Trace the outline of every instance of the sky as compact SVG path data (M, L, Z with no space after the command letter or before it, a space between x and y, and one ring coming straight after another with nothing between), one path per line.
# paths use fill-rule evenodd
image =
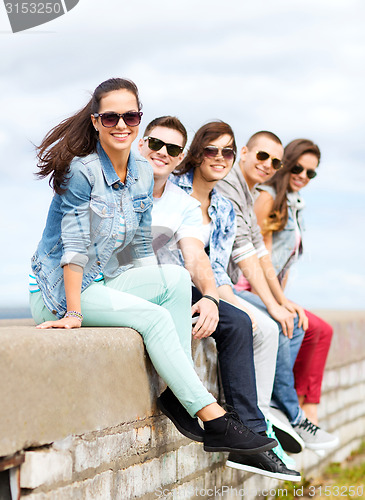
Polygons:
M365 164L364 155L365 107L365 3L361 0L243 0L174 2L163 0L126 2L122 0L80 0L68 14L41 26L13 34L4 7L0 4L0 199L3 208L1 212L0 307L20 307L28 304L27 279L31 257L40 239L52 193L47 181L36 180L35 147L52 127L85 105L96 85L108 78L117 76L131 78L139 88L144 115L140 131L153 118L166 114L177 115L186 126L190 139L201 125L211 120L222 119L233 127L240 148L255 131L266 129L275 132L285 144L298 137L311 138L321 147L322 157L319 174L302 193L306 201L305 254L292 273L286 295L309 309L365 309L365 269L363 253L365 238Z

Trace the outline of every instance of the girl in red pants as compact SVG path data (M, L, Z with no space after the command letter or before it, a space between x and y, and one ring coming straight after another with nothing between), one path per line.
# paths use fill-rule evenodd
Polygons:
M266 246L271 253L272 261L283 289L287 281L290 266L296 261L303 251L303 245L302 241L303 231L302 211L304 207L304 202L299 192L316 176L320 157L320 150L312 141L304 139L298 139L289 143L285 148L282 168L265 184L259 187L259 194L255 203L255 210L259 224L262 229ZM332 327L323 320L307 310L306 312L309 322L302 345L294 366L295 383L299 401L308 419L314 423L318 424L317 406L320 401L321 387L324 369L333 333Z

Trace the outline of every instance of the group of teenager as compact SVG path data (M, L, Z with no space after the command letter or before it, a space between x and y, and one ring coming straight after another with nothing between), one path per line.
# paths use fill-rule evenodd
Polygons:
M256 132L238 152L232 127L221 121L208 122L196 132L186 152L187 132L180 120L173 116L158 117L148 124L138 144L139 155L130 149L137 138L142 115L137 87L129 80L114 77L100 84L85 107L53 128L46 136L38 149L39 177L49 176L54 193L43 235L32 260L30 291L31 312L39 328L77 328L81 326L127 326L139 331L153 365L168 387L157 399L158 406L184 435L203 444L204 451L228 451L227 466L284 480L299 481L301 477L290 453L298 453L305 447L314 450L325 450L336 446L338 438L318 427L317 409L326 359L333 329L324 321L286 298L284 291L290 267L302 252L302 211L304 203L299 192L315 176L321 153L312 140L296 139L285 147L274 133L267 131ZM195 372L191 352L191 340L209 337L215 339L221 381L226 407L221 406L206 389Z

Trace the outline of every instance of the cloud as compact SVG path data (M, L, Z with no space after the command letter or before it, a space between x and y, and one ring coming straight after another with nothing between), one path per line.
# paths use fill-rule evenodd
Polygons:
M82 106L98 83L111 76L127 76L137 82L144 105L144 123L161 114L177 114L186 125L190 136L206 121L221 118L233 125L239 146L254 132L260 129L272 129L286 142L298 137L311 137L320 145L323 155L318 178L306 189L308 229L308 248L316 258L308 266L304 260L303 293L314 296L310 283L320 281L323 291L315 296L319 303L326 300L325 286L327 278L332 287L335 280L332 274L327 275L326 266L330 265L337 270L350 295L363 297L356 271L342 257L346 242L357 241L357 232L364 220L365 209L361 200L365 190L363 150L365 67L360 63L365 57L365 34L363 28L365 5L362 0L311 0L292 2L287 0L246 2L239 0L200 2L189 0L175 4L164 0L129 2L110 0L101 4L99 0L82 0L68 14L42 27L12 35L5 12L0 21L0 49L1 53L0 82L0 143L2 154L0 165L2 201L12 208L5 222L1 222L2 233L9 245L6 250L6 282L0 290L0 300L25 296L20 287L30 257L40 236L51 194L46 182L35 182L33 175L36 163L33 143L38 144L50 128ZM316 239L326 238L331 243L330 250L323 244L316 245ZM329 294L333 304L344 304L330 289ZM9 279L15 292L7 294ZM320 280L314 272L325 274ZM352 249L364 243L361 239ZM13 203L19 197L23 203Z

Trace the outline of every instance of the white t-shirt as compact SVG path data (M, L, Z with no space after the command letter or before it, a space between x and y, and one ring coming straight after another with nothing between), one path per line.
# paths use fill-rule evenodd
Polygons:
M202 229L202 235L204 246L205 248L209 246L210 238L213 229L213 225L212 221L207 224L203 224Z
M183 261L177 244L182 238L189 237L196 238L203 242L202 231L202 215L200 207L200 202L190 196L168 179L163 193L160 198L154 198L153 202L152 217L152 226L153 246L159 262L165 264L170 263L182 265Z

